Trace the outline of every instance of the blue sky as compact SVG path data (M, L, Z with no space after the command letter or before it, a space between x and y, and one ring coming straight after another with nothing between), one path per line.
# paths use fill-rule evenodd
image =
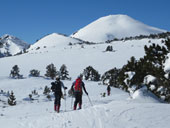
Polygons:
M167 30L170 30L170 0L0 0L0 36L6 34L10 34L18 37L27 42L31 44L35 42L38 39L46 35L54 32L67 34L68 35L78 30L86 25L103 16L114 14L125 14L131 17L148 25Z

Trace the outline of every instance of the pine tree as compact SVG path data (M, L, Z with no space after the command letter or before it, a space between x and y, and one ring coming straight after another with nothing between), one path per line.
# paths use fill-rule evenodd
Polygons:
M19 69L18 65L17 65L13 66L13 67L10 74L11 77L17 79L22 78L22 76L18 73L20 72Z
M45 76L47 77L51 77L49 78L54 79L55 78L57 74L56 67L55 68L54 64L51 64L46 67L47 70Z
M11 107L12 106L16 105L16 99L12 90L11 93L8 99L8 103Z
M112 68L114 69L112 69L108 71L103 74L101 79L102 79L103 84L108 85L115 86L113 87L118 87L119 83L118 82L118 78L120 73L120 69Z
M106 51L113 51L113 48L110 44L108 47L107 45Z
M84 74L85 80L95 81L99 81L100 79L100 73L99 75L98 71L95 70L92 66L88 66L85 70L84 68L83 76Z
M125 67L123 67L127 70L125 71L135 71L136 67L136 64L137 62L134 56L132 56Z
M62 80L66 80L67 78L67 80L71 78L69 78L69 73L65 64L63 64L60 69L60 77Z
M51 92L50 88L47 87L49 86L45 86L43 94L46 95L47 95Z

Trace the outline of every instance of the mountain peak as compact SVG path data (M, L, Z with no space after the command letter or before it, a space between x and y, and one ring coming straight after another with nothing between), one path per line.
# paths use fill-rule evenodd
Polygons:
M118 14L116 15L110 15L104 16L98 19L99 20L100 19L104 19L117 18L132 18L127 15L122 14Z
M8 34L4 34L1 38L2 40L7 39L11 39L16 37L13 36Z
M163 30L153 27L147 25L132 18L127 15L117 14L119 15L110 15L102 17L93 22L81 29L77 32L70 36L77 38L87 41L98 42L104 42L108 40L111 40L115 38L121 38L133 36L146 35L154 34L159 33L165 32L167 31Z
M0 49L0 53L3 54L9 53L7 54L11 55L14 55L20 52L24 49L27 49L29 46L30 45L20 39L14 36L7 34L3 35L0 39L1 46ZM5 55L3 56L8 56L9 55ZM2 56L4 55L0 55Z
M62 48L66 46L70 43L76 43L80 42L79 40L75 39L72 38L67 36L67 35L59 33L51 33L53 34L49 34L38 40L35 44L31 45L31 46L28 50L28 51L32 51L33 49L33 51L38 49L43 48L41 49L48 47L53 47Z

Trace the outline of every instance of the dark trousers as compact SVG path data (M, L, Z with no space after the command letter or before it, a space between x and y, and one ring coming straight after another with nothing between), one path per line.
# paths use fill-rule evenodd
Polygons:
M74 107L75 111L78 103L79 103L79 109L81 109L82 101L82 93L80 92L76 92L74 93L75 97Z
M55 99L54 103L55 105L59 105L60 107L61 95L62 94L56 94L55 92Z
M110 96L110 91L107 92L108 96Z

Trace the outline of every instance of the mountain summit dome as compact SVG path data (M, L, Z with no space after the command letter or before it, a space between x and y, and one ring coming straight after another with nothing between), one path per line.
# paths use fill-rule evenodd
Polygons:
M165 30L160 29L146 25L145 24L134 19L126 15L111 15L103 17L102 17L93 22L79 30L75 33L70 36L73 37L81 39L87 41L98 42L102 42L116 38L121 38L133 36L146 35L159 33L166 32Z

